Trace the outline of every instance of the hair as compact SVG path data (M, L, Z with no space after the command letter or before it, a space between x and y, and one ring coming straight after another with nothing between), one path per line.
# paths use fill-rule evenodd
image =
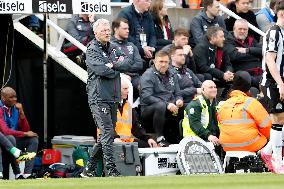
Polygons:
M113 20L112 25L112 31L114 35L115 31L114 30L120 27L121 22L126 23L128 24L128 20L124 19L126 18L118 17L120 18L115 18L117 19Z
M183 47L179 46L174 46L174 45L170 48L169 53L170 57L172 55L176 52L176 50L182 49L183 51Z
M163 9L164 5L164 0L153 0L151 3L149 10L149 11L152 15L155 20L158 20L159 25L162 25L162 21L163 22L159 15L159 12Z
M210 6L212 6L214 2L214 0L204 0L203 3L204 11L207 11L207 7Z
M278 0L276 3L275 7L276 6L275 10L276 8L276 13L278 13L278 11L284 10L284 1L282 0Z
M166 52L161 50L155 53L155 58L158 57L165 57L165 56L169 57L169 54Z
M179 28L175 30L174 33L174 37L183 35L184 36L189 37L189 33L188 30L187 30L183 28Z
M102 19L98 19L93 25L93 28L94 32L97 32L98 27L101 25L110 25L110 22L108 20L101 18Z
M234 24L234 28L236 24L239 23L247 24L248 26L248 21L244 19L237 19Z
M209 27L205 35L206 35L207 39L209 40L216 36L218 31L223 31L223 28L222 28L218 26L211 26L213 27Z
M269 7L272 9L274 9L274 7L276 4L277 0L270 0Z

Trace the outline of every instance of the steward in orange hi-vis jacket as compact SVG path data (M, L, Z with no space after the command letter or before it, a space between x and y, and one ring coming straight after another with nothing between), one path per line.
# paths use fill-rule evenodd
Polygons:
M223 103L218 112L218 119L220 123L220 141L224 151L248 151L255 152L259 150L264 147L268 140L270 134L271 120L267 112L258 100L248 96L245 92L249 92L251 80L248 72L240 71L235 74L233 84L233 90L230 94L230 98Z

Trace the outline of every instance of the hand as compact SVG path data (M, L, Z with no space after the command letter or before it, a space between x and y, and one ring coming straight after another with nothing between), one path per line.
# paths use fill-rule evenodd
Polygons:
M223 79L228 82L228 81L232 81L234 77L234 74L232 72L228 71L224 73Z
M283 83L279 85L278 86L280 98L281 102L282 101L284 100L284 83Z
M120 138L116 138L115 137L114 142L119 143L123 142L122 141Z
M146 46L143 48L145 56L143 57L150 59L151 59L153 55L152 54L151 48L152 50L152 48L148 46Z
M120 56L117 61L118 61L122 62L124 59L124 57L122 56Z
M27 131L29 132L24 132L24 136L29 137L38 137L37 133L35 133L32 131Z
M247 48L237 47L236 48L239 53L244 53L244 55L247 51Z
M20 111L18 112L22 115L24 115L24 113L22 104L17 102L15 105L15 107Z
M183 101L180 99L179 98L176 102L176 106L179 108L183 107Z
M178 108L175 104L171 103L169 103L167 107L168 110L174 114L177 114L178 112Z
M95 14L90 14L88 15L89 21L90 22L95 22Z
M112 63L108 63L104 65L111 69L112 67L113 69L113 64Z
M149 140L148 138L148 143L151 148L155 148L158 147L158 146L155 140L154 140L150 138Z
M214 146L216 146L220 145L219 139L215 136L213 135L209 135L208 137L208 141L212 142Z
M193 55L192 49L190 45L185 45L184 44L183 49L185 55L189 55L191 58Z

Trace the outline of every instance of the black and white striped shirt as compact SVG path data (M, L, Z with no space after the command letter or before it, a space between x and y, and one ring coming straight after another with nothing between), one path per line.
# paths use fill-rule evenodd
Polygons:
M277 54L276 57L276 65L282 79L284 79L284 58L283 54L284 54L283 48L284 38L283 36L284 32L283 28L277 25L273 25L266 33L266 35L263 39L263 47L262 49L263 53L262 68L264 72L263 74L263 78L261 84L262 85L264 86L268 78L269 79L274 81L274 80L268 68L266 63L265 58L267 52L273 52Z

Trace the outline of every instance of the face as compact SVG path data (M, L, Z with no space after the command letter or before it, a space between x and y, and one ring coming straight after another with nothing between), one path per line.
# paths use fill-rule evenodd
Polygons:
M179 65L180 66L184 65L185 63L185 55L183 51L183 49L177 49L171 56L172 61L176 63L175 64Z
M161 57L155 57L154 61L154 65L158 72L159 71L161 74L165 74L169 67L169 57L167 56L163 56Z
M248 34L248 25L245 23L236 23L234 27L234 30L233 30L235 38L237 39L244 40L247 38Z
M209 99L213 99L216 98L217 94L217 90L216 85L213 81L207 80L202 84L202 91L204 95L205 96Z
M167 15L167 8L165 4L163 4L163 7L160 11L160 16L164 17L165 16Z
M217 47L222 48L224 45L225 37L224 36L224 32L220 30L219 30L216 35L216 36L212 38L213 40L213 44Z
M115 28L115 34L119 36L120 38L124 39L128 39L129 31L129 27L127 23L121 22L120 21L120 26L117 28Z
M248 0L239 0L239 1L234 4L236 4L236 8L238 13L247 13L249 11L250 7L250 1Z
M122 81L121 84L121 99L127 99L129 91L129 88L126 82L124 81Z
M11 107L15 105L17 101L17 96L15 91L12 91L8 93L3 95L2 98L3 103L8 107Z
M284 10L279 10L277 13L277 22L284 22Z
M111 29L109 24L105 24L103 25L98 25L97 29L94 30L95 35L97 40L101 42L101 43L105 43L110 41L111 33Z
M188 37L187 37L183 35L178 35L180 36L175 36L174 39L175 46L179 46L183 47L183 46L188 44Z
M151 0L137 0L134 2L135 4L142 13L145 12L147 12L149 10L151 2Z
M219 15L219 3L216 1L214 1L212 5L207 7L207 10L210 14L214 16L214 17Z

